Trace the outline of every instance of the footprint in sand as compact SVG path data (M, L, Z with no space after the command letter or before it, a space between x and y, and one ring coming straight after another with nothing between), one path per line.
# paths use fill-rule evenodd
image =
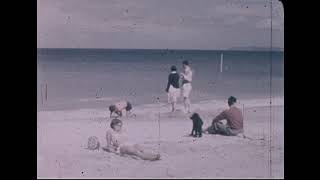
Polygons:
M196 152L196 149L192 147L191 147L188 149L192 152Z
M166 175L169 177L176 177L170 173L169 174L169 169L167 167L166 171Z

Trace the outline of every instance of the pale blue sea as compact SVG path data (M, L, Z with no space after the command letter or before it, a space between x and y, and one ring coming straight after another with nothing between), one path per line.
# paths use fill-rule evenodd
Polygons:
M194 72L193 83L193 90L190 98L193 103L205 100L223 100L232 95L240 99L268 98L270 95L270 75L271 69L270 52L225 51L169 50L134 50L82 49L38 49L37 62L38 83L37 94L38 110L57 110L106 107L111 103L118 100L125 99L130 101L135 105L155 103L158 96L161 102L166 102L167 99L165 91L167 80L171 65L177 65L178 71L182 70L181 62L188 59ZM272 96L277 97L282 97L284 93L284 56L283 52L272 52ZM223 53L223 72L220 72L220 61L221 53ZM47 85L47 95L45 91L45 85Z

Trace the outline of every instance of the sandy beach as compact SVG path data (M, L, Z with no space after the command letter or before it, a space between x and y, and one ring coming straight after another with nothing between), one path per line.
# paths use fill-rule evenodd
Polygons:
M170 178L265 178L269 177L280 178L284 176L284 151L283 126L284 117L283 98L273 100L272 112L273 126L272 125L271 172L269 154L270 147L268 141L269 135L270 108L266 99L239 102L238 108L242 108L244 103L244 119L245 134L253 138L262 138L266 140L254 140L216 135L204 134L202 138L195 138L186 136L191 132L192 122L181 110L183 105L178 105L178 111L174 113L168 113L170 107L163 104L152 104L135 107L134 112L137 117L122 118L124 131L129 135L130 140L161 154L161 160L153 162L134 159L130 157L124 157L106 152L101 149L93 151L86 149L87 141L90 136L97 136L102 146L105 146L105 132L109 128L110 120L107 109L85 109L62 111L38 111L37 128L37 178ZM207 101L193 105L192 109L200 114L204 121L204 127L210 125L212 118L220 111L227 108L225 102ZM160 116L160 136L159 133L159 114Z
M279 1L263 1L259 0L237 1L222 0L208 1L186 1L182 0L166 1L128 0L117 1L37 0L37 178L169 178L284 178L284 18L283 4ZM129 108L132 103L132 117L121 116L123 134L129 138L129 145L135 143L154 153L160 153L160 161L147 161L104 151L106 144L106 132L111 129L110 125L111 121L109 107L124 101L128 101L115 109ZM228 97L230 106L234 101L243 114L244 136L228 136L205 134L200 138L190 136L192 129L192 113L198 113L203 121L203 129L211 125L214 118L228 107ZM227 117L233 120L232 128L242 128L242 119L238 110L231 110ZM168 102L172 90L170 86L175 86L178 98L177 107L172 107ZM93 136L97 137L101 147L93 151L88 149L88 139ZM191 113L184 113L188 110L189 102ZM115 144L123 145L120 139ZM171 108L177 110L171 114Z

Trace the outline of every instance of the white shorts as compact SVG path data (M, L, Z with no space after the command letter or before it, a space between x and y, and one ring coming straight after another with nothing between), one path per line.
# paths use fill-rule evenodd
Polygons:
M168 91L168 103L175 103L177 102L177 98L178 98L180 94L180 89L178 88L174 88L171 84Z
M192 89L191 83L186 83L182 85L182 92L181 92L183 97L187 97L188 98Z

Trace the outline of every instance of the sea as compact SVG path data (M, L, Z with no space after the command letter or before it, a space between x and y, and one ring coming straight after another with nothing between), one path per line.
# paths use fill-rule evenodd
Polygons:
M167 95L165 90L171 65L177 66L178 72L182 72L182 61L188 60L193 72L192 91L190 97L192 104L208 100L218 100L225 101L230 95L234 96L239 100L265 99L270 97L277 98L284 98L284 51L240 51L218 50L181 50L159 49L37 49L37 111L78 109L85 108L107 108L111 104L120 100L130 101L134 106L146 104L167 103Z

